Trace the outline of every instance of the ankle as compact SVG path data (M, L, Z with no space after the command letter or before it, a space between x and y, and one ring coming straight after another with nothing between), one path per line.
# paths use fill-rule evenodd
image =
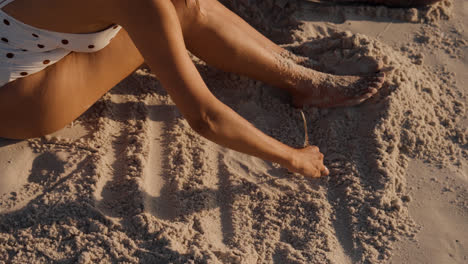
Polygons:
M326 78L328 74L316 71L312 69L305 67L298 63L301 59L290 52L286 51L283 53L278 53L276 57L277 61L278 69L280 73L278 80L278 87L288 91L295 97L309 94L311 88L317 87L320 82Z

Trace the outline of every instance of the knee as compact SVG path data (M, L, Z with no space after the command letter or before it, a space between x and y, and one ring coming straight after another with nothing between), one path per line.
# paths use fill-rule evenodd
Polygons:
M176 10L181 24L183 29L189 26L200 24L202 20L205 16L207 12L207 6L210 1L204 0L171 0Z
M171 0L178 13L181 12L192 15L199 15L199 12L201 12L202 3L198 0Z
M198 9L201 5L201 4L200 0L171 0L171 1L177 10L181 10L183 9L187 10Z

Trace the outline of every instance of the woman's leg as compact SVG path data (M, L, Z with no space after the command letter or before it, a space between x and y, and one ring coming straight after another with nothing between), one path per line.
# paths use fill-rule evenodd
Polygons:
M182 27L187 48L194 54L208 63L223 70L248 76L287 90L291 93L296 105L310 104L323 107L349 105L358 104L374 95L383 83L383 73L368 77L344 76L337 76L321 73L301 66L286 57L286 51L266 38L247 23L216 0L200 0L198 5L195 0L186 1L182 0L171 0L176 8Z
M0 137L21 139L41 136L55 131L65 126L81 115L105 93L138 68L144 61L141 55L123 28L107 47L95 53L71 53L62 60L40 72L9 83L0 88Z
M356 104L372 95L380 86L383 77L338 77L321 73L301 67L293 62L280 56L282 49L261 35L241 19L214 0L203 0L199 9L194 8L194 0L188 0L187 7L184 0L172 0L178 10L179 18L184 30L184 37L190 50L209 63L222 69L246 75L288 90L296 97L296 104L313 104L321 106ZM57 63L42 71L9 83L0 88L0 137L15 138L28 138L44 135L55 131L67 125L84 112L104 94L141 65L145 61L125 31L123 29L106 48L95 53L72 53Z

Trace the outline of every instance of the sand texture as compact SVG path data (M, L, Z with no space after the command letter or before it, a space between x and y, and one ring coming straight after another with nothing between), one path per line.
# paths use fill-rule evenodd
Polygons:
M221 1L272 39L296 55L295 59L305 66L325 72L343 75L366 74L381 66L387 75L380 94L358 107L335 109L304 108L310 144L317 145L325 155L325 162L331 172L330 176L312 180L289 172L277 165L221 147L197 135L183 118L155 76L146 68L141 68L114 88L73 124L50 136L23 141L0 140L0 263L362 263L468 263L468 119L466 114L468 31L468 3L464 1L444 1L432 7L416 9L396 9L372 6L321 6L305 1L236 1ZM300 111L292 107L290 95L264 83L214 69L197 58L192 58L212 92L222 101L267 134L291 146L300 147L304 144L303 122Z

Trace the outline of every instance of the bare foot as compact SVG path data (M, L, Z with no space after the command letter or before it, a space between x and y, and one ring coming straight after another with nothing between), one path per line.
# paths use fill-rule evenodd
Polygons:
M293 104L297 107L302 107L306 105L314 106L323 108L330 107L335 107L352 106L360 104L375 95L381 87L383 83L385 75L384 73L377 73L371 76L342 76L323 73L312 70L309 70L308 78L302 78L296 82L293 92Z
M322 108L352 106L360 104L375 95L382 86L385 76L384 72L378 72L365 76L346 76L323 73L301 65L304 58L287 51L277 55L278 65L286 83L282 86L290 92L293 97L293 105L301 109L304 106L313 106ZM381 65L380 65L374 70L381 71Z

